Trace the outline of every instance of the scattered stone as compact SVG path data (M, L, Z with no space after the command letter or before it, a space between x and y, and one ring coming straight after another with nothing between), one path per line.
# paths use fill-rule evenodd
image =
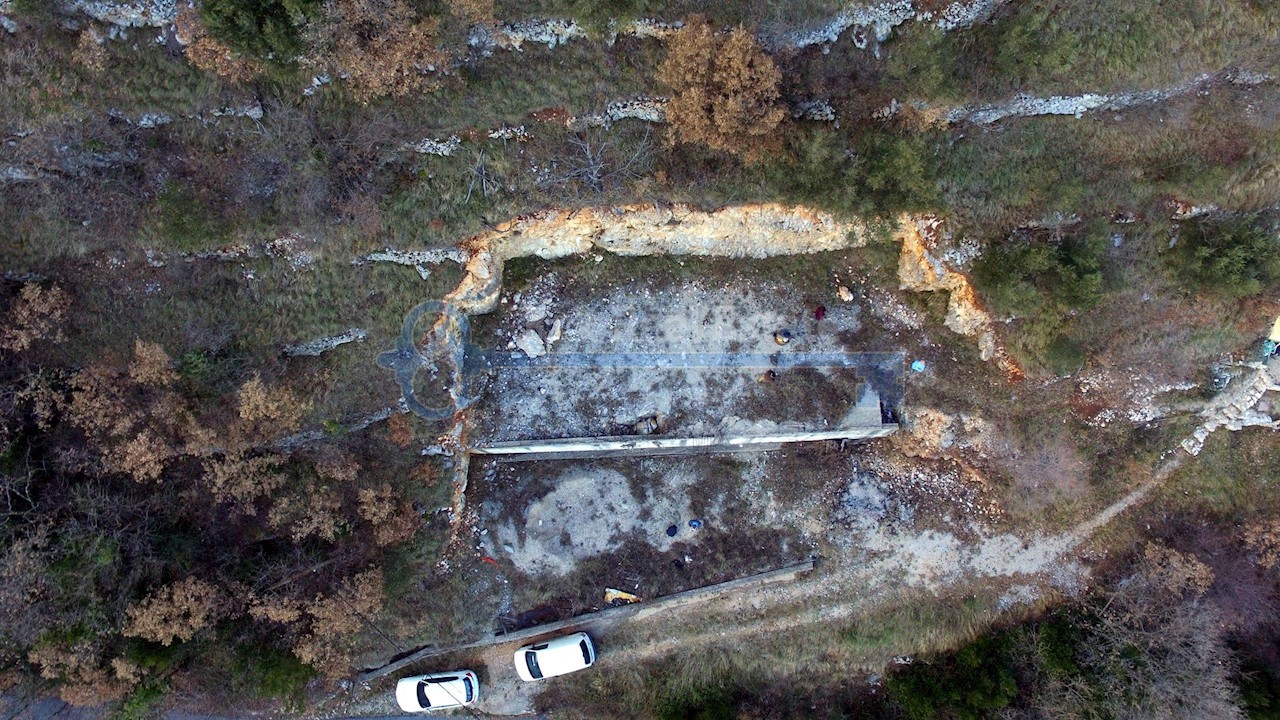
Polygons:
M970 0L966 2L959 2L946 6L938 16L934 25L944 32L949 32L968 28L977 23L986 20L1000 5L1004 4L1010 0ZM920 19L924 19L929 13L920 13Z
M211 115L215 117L244 117L255 120L261 120L264 116L264 111L261 103L256 103L237 108L231 107L225 107L211 111Z
M173 122L173 117L167 114L159 112L149 112L143 113L134 119L117 110L112 109L107 111L108 116L122 121L140 128L149 129L168 124Z
M525 321L530 324L534 324L547 318L549 314L546 307L538 305L531 305L526 308L525 315Z
M607 105L604 114L585 115L571 118L566 124L570 129L579 130L595 127L610 127L613 123L627 119L631 119L654 123L663 123L666 119L665 108L668 98L643 96L632 100L611 102Z
M1280 391L1280 387L1271 372L1272 368L1280 369L1280 361L1274 360L1270 363L1255 362L1244 365L1246 369L1252 371L1252 375L1228 386L1227 390L1215 397L1201 413L1205 421L1181 442L1181 446L1190 455L1198 455L1209 434L1220 428L1237 431L1247 427L1265 427L1280 430L1280 421L1260 409L1264 397L1268 392Z
M843 33L851 29L867 28L871 30L878 42L884 42L893 28L917 16L913 3L909 0L896 0L884 4L850 10L839 14L824 26L812 30L795 32L781 38L763 38L762 43L767 50L774 51L792 48L802 48L814 45L834 45ZM867 38L863 32L860 47L865 47ZM854 37L856 46L859 38Z
M554 320L551 328L548 333L545 342L546 346L549 350L553 344L561 340L563 327L561 319L558 318Z
M0 166L0 183L12 183L31 182L40 179L42 175L22 167L14 166Z
M531 139L531 135L523 125L514 128L504 125L488 133L489 139L514 140L521 142L526 142Z
M1069 115L1079 118L1085 113L1098 110L1111 111L1161 102L1177 96L1204 92L1216 85L1224 82L1240 85L1257 85L1273 82L1274 76L1245 70L1228 69L1217 73L1207 73L1163 89L1110 94L1090 93L1074 96L1037 97L1028 95L1019 95L1004 103L954 108L946 114L947 123L953 124L962 122L980 125L987 125L1012 117L1023 117L1043 115Z
M388 249L355 258L352 262L353 265L362 265L369 262L386 262L413 267L422 279L426 280L430 275L430 271L426 266L430 264L439 264L447 261L451 261L459 264L466 264L470 257L465 251L455 248L415 251L392 250Z
M631 424L627 427L627 431L631 434L636 435L650 435L665 432L668 424L666 417L660 413L647 416Z
M303 96L311 96L321 87L333 81L332 78L327 73L313 77L310 85L303 90Z
M177 0L64 0L63 7L69 12L81 12L97 20L118 27L165 27L173 24L177 14Z
M792 108L792 118L801 119L823 122L836 122L836 110L828 101L824 100L802 101Z
M682 21L664 22L651 19L641 19L622 23L618 28L617 26L606 41L611 46L615 43L618 37L625 35L643 39L650 38L664 40L678 32L684 25Z
M427 138L417 143L404 143L401 147L406 150L411 150L420 154L431 154L439 156L450 157L461 147L461 140L455 135L443 140Z
M367 331L361 328L352 328L342 333L318 339L307 343L287 345L284 348L284 354L291 357L308 356L318 356L344 344L363 340L367 335Z
M1169 202L1172 212L1172 219L1177 220L1185 220L1200 217L1214 213L1221 209L1217 206L1212 204L1200 206L1184 201L1174 199Z
M849 287L843 285L838 287L837 294L840 300L847 303L854 301L854 296Z
M546 348L544 342L537 332L531 329L525 329L516 337L515 342L516 347L523 352L530 358L536 358L546 354Z

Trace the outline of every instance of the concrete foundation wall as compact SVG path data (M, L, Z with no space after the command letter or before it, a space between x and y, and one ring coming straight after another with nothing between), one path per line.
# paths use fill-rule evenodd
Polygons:
M896 423L862 427L851 427L822 431L783 433L755 436L682 438L658 436L626 436L499 442L469 449L472 454L502 456L509 461L521 461L559 458L563 459L707 453L723 453L773 450L790 443L835 440L861 440L887 436L896 431L899 427Z

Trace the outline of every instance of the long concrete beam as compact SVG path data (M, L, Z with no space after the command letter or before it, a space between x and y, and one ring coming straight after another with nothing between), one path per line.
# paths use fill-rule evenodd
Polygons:
M479 455L502 456L511 461L520 461L553 458L579 458L727 452L746 452L776 449L788 443L834 440L861 440L888 436L900 427L895 422L870 426L839 428L831 430L769 434L753 436L719 437L715 436L685 438L661 436L622 436L498 442L470 448L471 453Z
M735 368L844 368L853 369L876 368L901 369L904 354L896 352L789 352L780 350L770 353L638 352L549 353L532 358L519 351L500 351L486 350L473 345L467 347L464 361L467 372L505 368L636 368L651 369L684 368L694 369Z

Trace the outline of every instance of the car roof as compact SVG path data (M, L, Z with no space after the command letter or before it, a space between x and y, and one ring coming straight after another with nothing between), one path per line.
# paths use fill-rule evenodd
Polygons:
M423 707L418 694L420 684L427 681L422 687L431 708L459 705L465 701L466 695L462 680L467 671L454 671L456 672L438 673L401 679L397 685L396 696L402 707Z
M544 676L551 676L566 673L586 667L579 643L584 639L589 639L585 633L578 633L571 635L559 637L529 647L534 648L546 648L537 650L538 664Z

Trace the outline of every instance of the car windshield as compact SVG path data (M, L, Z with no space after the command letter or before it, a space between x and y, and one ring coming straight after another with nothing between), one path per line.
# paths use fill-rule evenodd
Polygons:
M417 697L420 707L425 708L431 707L431 703L426 694L426 689L428 685L428 681L422 681L417 684Z
M580 641L579 645L583 656L584 665L591 665L591 660L590 653L588 647L586 639Z
M473 684L470 679L464 676L463 681L465 689L465 699L468 703L474 700L474 691Z
M536 679L541 679L543 675L539 667L535 652L531 651L526 651L525 656L527 666L531 676Z

